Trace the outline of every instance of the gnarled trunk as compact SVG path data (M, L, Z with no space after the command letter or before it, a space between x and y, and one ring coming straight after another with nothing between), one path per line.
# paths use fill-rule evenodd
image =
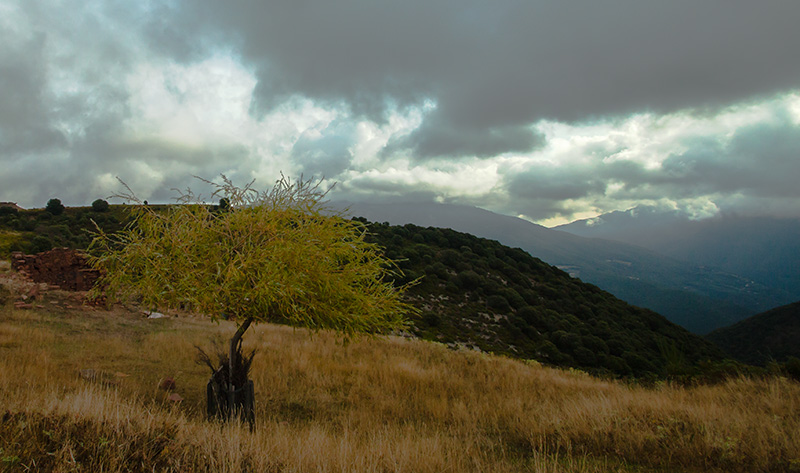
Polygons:
M237 359L242 336L252 323L253 319L248 317L239 327L230 341L229 362L229 375L228 398L229 412L233 413L235 406L235 368L237 364ZM244 380L242 387L246 386L247 382L246 375Z

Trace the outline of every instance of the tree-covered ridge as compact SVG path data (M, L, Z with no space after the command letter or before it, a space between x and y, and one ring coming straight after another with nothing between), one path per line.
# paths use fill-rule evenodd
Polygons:
M533 359L559 366L577 367L595 373L622 376L681 376L691 374L699 361L722 358L716 347L651 311L632 306L595 286L583 282L517 248L509 248L497 242L446 229L410 225L401 226L373 223L369 227L373 240L384 246L388 257L398 261L407 281L421 277L421 283L410 290L410 296L422 313L414 323L414 334L426 339L471 347L515 357Z
M731 326L716 330L707 335L708 339L715 343L733 357L741 361L758 365L764 365L774 361L783 362L794 358L794 364L800 368L800 314L800 302L790 304L772 309L739 322Z
M0 258L7 257L11 251L20 251L32 254L58 247L86 249L92 240L93 221L107 232L115 232L123 228L129 220L129 215L124 205L109 206L105 201L99 199L90 207L66 207L57 215L45 209L18 210L7 207L0 208ZM51 208L56 208L52 203Z
M579 368L593 373L617 376L653 377L692 375L700 361L721 359L721 352L712 345L651 311L632 306L595 286L583 282L517 248L509 248L497 242L446 229L373 223L368 226L370 240L384 248L387 257L397 261L404 274L402 284L419 278L419 283L407 292L408 301L420 310L420 315L412 320L411 332L427 340L479 349L518 358L531 359L558 366ZM8 212L0 216L0 258L10 251L38 252L55 247L87 248L95 222L106 232L116 232L130 220L124 205L112 205L109 209L86 207L67 208L57 217L43 209Z

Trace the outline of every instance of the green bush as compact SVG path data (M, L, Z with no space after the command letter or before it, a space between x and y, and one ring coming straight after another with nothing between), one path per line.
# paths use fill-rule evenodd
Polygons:
M34 254L46 251L52 249L53 245L50 239L45 236L41 235L36 235L31 242L29 251Z
M60 199L55 198L48 200L45 210L51 214L56 216L60 215L64 212L65 208Z
M793 378L800 381L800 359L791 355L783 365L783 369L789 377Z
M501 313L507 313L511 311L511 307L506 298L498 294L488 296L487 301L487 306Z
M108 202L102 199L98 199L94 201L93 201L91 206L93 211L96 212L106 212L109 210L109 206Z
M483 278L475 272L471 270L467 270L459 273L456 277L456 284L461 288L465 290L472 290L477 288L481 286L483 282Z

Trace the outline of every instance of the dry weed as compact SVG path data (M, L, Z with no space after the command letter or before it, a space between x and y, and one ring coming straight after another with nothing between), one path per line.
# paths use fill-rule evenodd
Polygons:
M272 471L276 472L363 471L465 472L472 471L598 472L603 471L792 471L800 466L800 384L782 379L736 379L717 386L643 388L474 352L454 352L435 344L399 338L378 339L362 338L345 344L325 331L311 336L306 331L260 324L246 338L246 346L259 350L251 373L256 384L257 426L254 433L237 425L221 425L203 421L206 369L194 363L194 345L208 345L210 337L228 337L234 326L184 318L147 320L125 310L72 312L20 311L7 307L0 312L0 467L8 470L165 471ZM173 377L184 402L173 405L156 386L163 376ZM122 375L114 383L98 384L77 375L84 367Z

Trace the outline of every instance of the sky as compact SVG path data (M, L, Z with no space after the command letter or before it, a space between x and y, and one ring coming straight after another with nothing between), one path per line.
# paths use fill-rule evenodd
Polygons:
M143 200L170 203L179 188L204 192L196 176L212 180L223 174L242 185L256 178L255 188L269 188L280 175L322 178L336 185L329 195L335 200L382 202L435 202L471 205L550 226L645 204L676 211L697 219L728 213L800 218L800 29L798 0L671 0L663 3L638 0L495 0L491 2L466 0L249 0L222 2L215 0L0 0L0 199L34 209L57 197L66 205L84 205L121 191L120 178Z

